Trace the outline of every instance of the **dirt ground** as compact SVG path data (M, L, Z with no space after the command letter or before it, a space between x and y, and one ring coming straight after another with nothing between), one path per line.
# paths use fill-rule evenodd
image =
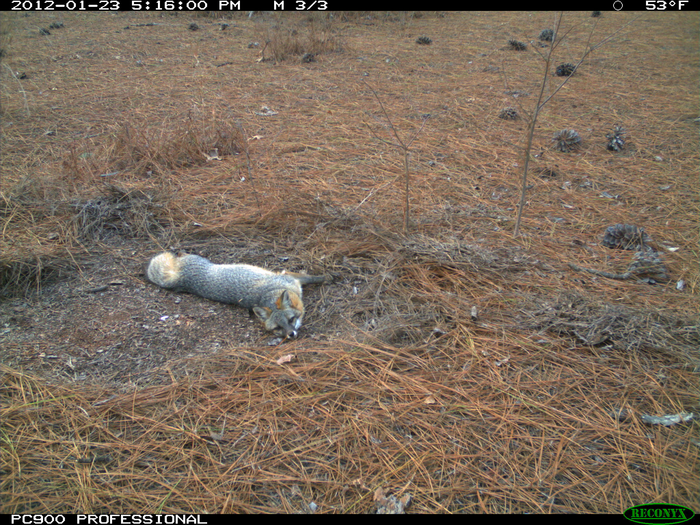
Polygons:
M528 119L539 92L549 43L537 38L542 29L554 27L554 13L335 13L333 17L289 14L204 15L121 13L3 13L0 31L2 95L0 314L3 413L2 512L325 512L617 512L651 501L698 507L698 137L698 13L565 13L544 96L564 81L553 73L561 63L577 63L587 46L601 42L542 110L534 134L521 234L514 237ZM298 340L279 341L244 310L156 287L144 279L144 264L164 248L201 254L218 263L241 262L279 270L332 274L333 283L305 288L306 317ZM631 224L644 228L668 275L663 280L641 275L622 280L574 270L568 263L619 274L633 261L634 250L613 249L602 243L608 226ZM559 152L551 138L562 129L576 129L583 143L571 152ZM391 124L409 149L410 227L404 232L406 167ZM616 124L626 129L622 151L605 148ZM678 422L656 425L648 417L675 416ZM513 50L509 38L528 43L524 51ZM503 118L506 107L518 111L518 119Z

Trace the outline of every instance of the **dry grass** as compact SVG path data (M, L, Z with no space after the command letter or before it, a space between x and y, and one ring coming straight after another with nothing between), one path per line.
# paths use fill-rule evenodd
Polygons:
M181 16L127 13L62 13L63 28L39 35L59 15L44 13L0 18L2 129L0 167L0 308L2 455L0 460L2 512L373 512L375 490L411 499L410 512L621 512L637 503L666 502L698 508L698 194L698 13L646 14L586 60L539 117L533 144L528 193L520 236L513 239L526 121L498 118L505 106L531 111L542 62L532 50L512 51L508 40L531 41L553 22L548 13L367 13L304 16L288 14ZM137 272L150 254L167 246L198 251L221 261L236 255L246 262L334 273L337 282L310 291L303 338L273 347L237 317L238 313L188 296L179 299L141 283ZM619 222L642 226L664 256L672 281L651 286L637 281L613 281L572 272L566 262L614 271L626 268L632 253L599 245L606 227ZM588 13L565 14L568 35L553 63L576 62L590 33ZM369 85L373 87L401 137L418 136L410 147L410 232L404 236L404 160ZM559 153L550 139L560 129L576 129L584 139L578 153ZM693 412L692 421L669 427L645 425L639 416ZM596 30L601 39L631 20L627 13L603 13ZM629 132L623 153L607 152L605 135L619 124ZM103 298L86 289L105 281L112 288ZM432 38L432 45L416 45L422 35ZM301 62L304 53L315 53L315 62Z
M261 60L279 62L293 58L298 61L305 55L316 55L342 52L344 48L342 37L337 28L332 25L324 15L319 14L315 16L311 14L299 25L298 19L282 17L272 24L265 20L265 15L259 16L258 30L263 36L264 42L261 53Z
M272 358L243 352L199 362L189 375L165 386L144 388L121 396L99 387L48 387L43 381L5 369L4 389L3 511L8 512L305 512L314 501L322 512L371 512L373 493L378 487L412 495L414 512L618 512L641 501L671 501L693 506L697 496L695 478L697 436L692 425L685 428L649 428L639 422L639 413L675 413L694 402L695 374L671 367L663 379L644 370L650 358L607 356L598 351L558 352L554 346L510 339L508 349L486 334L462 335L459 347L439 342L426 348L338 341L317 344L293 343L284 348L298 357L290 366L278 366ZM633 393L623 385L649 386L661 382L674 396L659 398L643 387ZM620 410L633 414L620 423L615 416Z

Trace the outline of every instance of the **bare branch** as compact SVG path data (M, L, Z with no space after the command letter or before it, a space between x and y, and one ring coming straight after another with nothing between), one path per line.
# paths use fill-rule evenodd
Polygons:
M548 52L544 57L545 63L544 71L540 87L540 92L528 127L524 152L523 171L521 182L521 194L514 231L514 236L518 237L524 207L526 199L527 177L529 166L530 154L535 127L539 113L543 108L570 80L570 75L544 99L544 94L552 58L554 51L564 40L573 29L573 26L562 35L559 34L564 13L560 13L555 23L554 38ZM574 71L578 68L592 52L610 40L628 26L637 20L639 16L622 26L595 45L590 44L597 25L597 19L590 32L582 55L575 66ZM538 55L543 56L539 51Z
M368 126L368 128L374 136L384 143L390 145L400 148L404 153L405 198L404 211L404 234L408 234L409 222L410 204L409 153L409 148L413 142L420 133L427 122L428 118L424 118L420 128L406 144L400 137L387 112L381 100L375 90L363 79L361 79L367 88L371 91L378 102L393 134L398 143L392 143L376 135L372 129Z

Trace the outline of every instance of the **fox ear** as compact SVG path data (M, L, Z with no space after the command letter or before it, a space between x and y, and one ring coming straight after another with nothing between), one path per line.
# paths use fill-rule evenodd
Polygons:
M282 292L282 293L278 298L275 304L276 304L277 308L281 310L291 307L291 303L289 295L289 292L286 290Z
M263 322L267 320L270 316L271 312L272 312L270 308L262 307L255 307L254 306L253 311L257 317L261 319Z

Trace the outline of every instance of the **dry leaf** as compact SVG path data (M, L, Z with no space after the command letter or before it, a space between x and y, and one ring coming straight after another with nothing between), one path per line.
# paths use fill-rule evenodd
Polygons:
M276 362L279 365L281 365L289 362L293 360L295 356L292 354L288 354L279 358Z
M378 487L374 494L374 500L377 507L377 514L401 514L405 513L405 508L411 503L411 494L406 494L400 499L398 499L392 495L387 497L383 489Z

